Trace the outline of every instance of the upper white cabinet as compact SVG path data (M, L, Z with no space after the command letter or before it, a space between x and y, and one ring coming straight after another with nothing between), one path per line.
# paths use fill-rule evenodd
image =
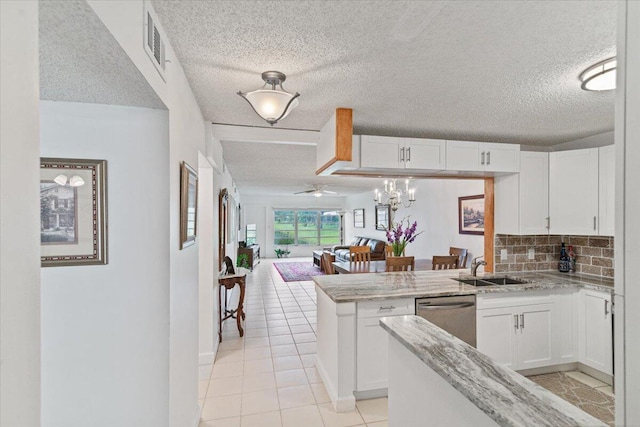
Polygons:
M612 330L612 313L611 294L609 293L592 290L580 290L581 306L578 325L580 329L579 333L580 338L579 361L584 364L605 373L610 375L613 373Z
M522 151L520 155L520 173L496 177L494 182L495 196L495 232L499 234L548 234L549 198L549 154L545 152L530 152Z
M587 149L555 152L549 154L549 188L550 234L598 235L598 207L599 173L598 148Z
M446 170L464 171L493 172L499 172L514 173L519 171L519 162L520 146L516 144L506 144L460 141L446 141Z
M611 145L598 148L599 152L599 211L598 234L606 236L614 236L615 230L615 145Z
M361 139L361 168L390 169L405 169L442 170L445 164L445 142L442 140L377 136L363 135Z

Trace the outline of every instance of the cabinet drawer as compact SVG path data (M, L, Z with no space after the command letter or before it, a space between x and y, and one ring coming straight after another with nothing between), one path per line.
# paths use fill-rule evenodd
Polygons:
M527 292L515 292L509 293L477 295L476 304L477 310L507 307L513 307L525 305L530 305L552 303L556 301L556 295L551 293L548 291L529 291Z
M415 314L414 299L412 298L404 298L402 299L394 299L358 302L357 307L357 318L378 317Z

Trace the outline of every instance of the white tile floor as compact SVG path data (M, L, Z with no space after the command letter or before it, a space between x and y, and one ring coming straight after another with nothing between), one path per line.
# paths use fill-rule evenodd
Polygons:
M316 296L313 282L284 282L273 266L274 260L263 259L258 267L248 274L245 301L245 336L240 339L234 321L225 322L223 336L213 367L201 366L199 396L203 409L200 427L335 427L387 427L387 398L358 401L356 410L346 413L335 413L315 366L316 336ZM280 262L313 262L311 257L302 259L276 260Z

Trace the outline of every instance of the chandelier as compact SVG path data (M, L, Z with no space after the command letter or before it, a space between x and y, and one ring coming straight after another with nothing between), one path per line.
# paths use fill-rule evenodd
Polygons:
M405 180L405 186L404 190L397 187L396 178L390 181L384 180L384 191L379 193L378 189L375 189L374 201L379 205L390 205L392 211L396 211L401 206L408 208L412 206L415 201L415 189L409 189L409 179ZM385 200L383 202L383 196Z
M262 74L262 79L266 82L261 88L253 91L244 93L240 91L236 93L247 101L258 115L272 126L280 120L286 117L298 104L299 93L292 94L283 89L282 84L286 79L286 75L277 71L267 71Z

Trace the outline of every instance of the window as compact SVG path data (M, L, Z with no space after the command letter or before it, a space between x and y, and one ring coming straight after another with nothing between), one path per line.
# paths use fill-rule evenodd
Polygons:
M335 212L322 210L298 209L293 209L289 210L274 210L274 245L312 245L314 246L340 244L340 218Z

